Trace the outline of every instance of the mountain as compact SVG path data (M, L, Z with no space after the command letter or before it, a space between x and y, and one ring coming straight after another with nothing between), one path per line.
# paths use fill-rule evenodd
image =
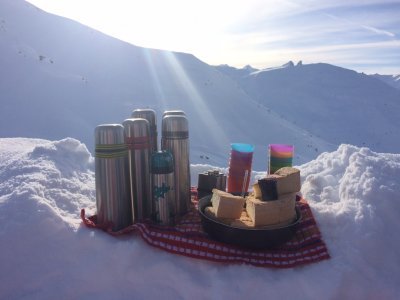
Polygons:
M372 74L374 75L369 75L371 76L381 80L386 83L395 88L400 89L400 74L398 75L388 75Z
M173 109L183 109L188 116L190 127L191 162L226 166L229 158L229 144L234 141L255 144L254 167L257 171L265 169L267 162L267 145L271 143L295 144L295 164L300 164L315 158L320 152L335 150L340 143L348 143L360 146L367 146L376 151L397 152L399 148L399 91L372 77L326 64L306 64L290 62L281 67L258 70L248 66L240 70L228 66L216 67L208 65L190 54L143 48L118 40L71 20L49 14L23 1L3 0L0 4L0 75L2 79L0 83L1 104L0 117L0 137L23 137L42 138L51 140L72 137L84 142L92 152L94 147L93 132L97 125L105 123L120 123L130 116L132 109L150 107L158 112L158 125L163 111Z
M226 64L222 64L222 65L217 66L218 71L219 70L230 77L235 80L239 80L239 79L259 70L254 68L249 65L246 66L240 69L230 66Z
M191 161L225 166L229 158L229 143L234 142L253 143L256 147L254 162L260 171L266 168L268 143L287 143L296 145L296 163L302 163L315 157L319 152L336 148L320 139L311 136L302 129L283 120L251 99L233 80L216 69L189 54L142 48L118 40L68 19L49 14L23 1L4 0L0 4L0 66L0 75L3 79L0 84L1 103L0 120L0 137L24 137L43 138L52 140L68 137L76 138L85 143L89 149L94 150L93 131L96 126L103 123L120 123L131 114L132 109L149 107L158 113L158 125L163 111L173 109L183 109L188 116L190 127Z
M226 68L216 67L222 72L234 79L252 98L266 108L277 113L284 119L304 129L312 135L323 139L333 144L347 143L359 146L366 146L376 151L397 153L400 148L400 120L398 116L400 112L400 90L394 88L373 77L350 70L323 63L313 64L295 64L291 62L281 67L252 72L241 77L232 76L232 71L225 72Z

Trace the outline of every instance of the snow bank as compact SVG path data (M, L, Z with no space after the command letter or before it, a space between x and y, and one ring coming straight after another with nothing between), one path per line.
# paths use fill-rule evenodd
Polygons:
M301 171L303 180L302 193L309 200L329 248L332 256L348 269L346 290L363 289L369 282L378 293L372 298L381 298L389 295L398 282L399 274L398 267L400 263L400 241L396 235L400 227L399 223L400 207L400 188L398 179L400 175L400 155L376 153L367 148L359 148L348 145L341 145L336 152L322 154L315 160L302 166Z
M52 142L44 140L14 139L2 139L0 150L2 154L1 159L1 168L2 180L0 184L0 197L2 205L1 218L8 218L16 213L25 215L25 222L29 219L36 221L40 220L43 216L48 217L58 222L60 217L67 224L77 228L80 222L76 217L82 207L90 203L95 196L94 185L93 159L85 145L74 139L68 138L63 140Z
M85 146L78 141L70 138L54 141L15 138L0 140L0 298L7 299L97 298L102 299L162 298L167 299L234 299L251 298L344 299L396 299L400 298L399 277L399 240L396 235L400 227L397 217L400 212L399 194L400 188L396 180L400 174L400 155L375 153L366 148L342 145L335 152L322 154L315 160L300 166L303 184L302 192L308 199L331 254L331 260L299 268L286 270L273 270L241 265L226 265L176 256L148 246L136 235L119 238L112 237L100 231L88 229L80 225L79 212L81 208L87 208L89 214L95 213L95 197L93 159ZM200 172L214 167L210 165L192 165L192 180ZM254 172L253 178L263 174Z

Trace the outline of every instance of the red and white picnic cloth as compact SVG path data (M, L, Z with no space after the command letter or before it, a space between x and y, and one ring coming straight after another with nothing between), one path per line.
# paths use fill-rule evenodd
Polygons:
M88 227L101 229L115 236L136 232L150 245L169 252L194 258L226 263L243 263L261 267L284 268L290 268L316 262L330 258L328 251L309 206L305 199L298 197L296 204L300 209L302 214L302 218L292 239L277 248L261 250L248 250L213 240L203 231L200 216L197 210L197 194L196 189L192 188L192 206L190 211L173 227L168 227L157 225L151 222L146 222L136 223L120 231L116 232L111 231L110 226L100 226L97 223L97 216L86 217L84 208L81 212L81 217L84 224Z

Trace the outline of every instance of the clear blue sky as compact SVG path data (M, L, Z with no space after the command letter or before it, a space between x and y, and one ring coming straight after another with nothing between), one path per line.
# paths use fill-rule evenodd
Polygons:
M248 64L258 68L277 66L291 60L295 62L301 60L305 63L325 62L367 73L400 74L400 0L393 1L379 0L207 0L198 1L179 0L29 0L27 1L49 12L67 17L128 42L139 46L191 53L208 64L228 64L239 68Z

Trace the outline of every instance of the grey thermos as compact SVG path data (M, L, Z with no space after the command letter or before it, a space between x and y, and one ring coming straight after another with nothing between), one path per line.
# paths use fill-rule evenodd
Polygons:
M150 109L136 109L132 112L131 117L134 118L141 118L145 119L149 121L150 129L151 142L152 148L152 152L156 152L158 150L157 135L156 114L154 110Z
M198 195L198 199L200 199L208 195L212 194L212 190L215 188L219 190L225 191L226 189L226 175L225 175L217 170L209 170L207 171L199 174L198 177L198 189L197 187Z
M150 127L149 123L146 119L138 118L134 118L132 119L126 119L123 124L125 131L125 142L128 148L128 153L129 161L128 161L130 176L130 180L131 198L133 214L133 222L141 221L152 217L153 209L151 191L151 177L150 173L151 145Z
M96 197L96 202L98 223L106 226L107 224L112 223L112 228L115 232L132 224L132 214L130 198L129 179L129 173L126 162L127 160L127 149L124 140L124 129L122 125L118 124L106 124L95 127L95 175Z
M188 121L185 115L165 115L162 120L162 137L161 142L162 150L168 150L173 154L174 162L175 184L175 203L177 215L183 215L188 212L191 203L190 192L190 175L189 152L189 144Z
M168 151L159 151L152 154L151 164L152 166L152 183L153 189L152 189L155 212L155 221L162 225L174 225L175 217L175 197L174 170L174 163L172 154Z

